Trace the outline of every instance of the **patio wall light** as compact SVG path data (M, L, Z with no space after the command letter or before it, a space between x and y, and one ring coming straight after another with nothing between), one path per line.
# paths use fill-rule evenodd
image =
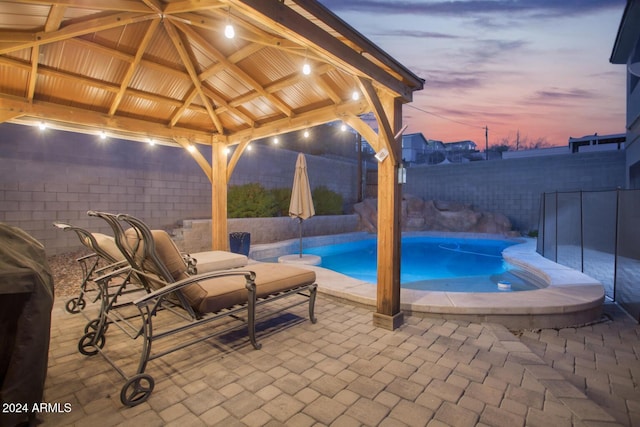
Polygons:
M385 148L383 148L375 154L375 157L377 161L381 163L388 157L389 153L387 149Z
M398 183L401 184L406 184L406 168L405 168L403 163L401 163L398 169Z

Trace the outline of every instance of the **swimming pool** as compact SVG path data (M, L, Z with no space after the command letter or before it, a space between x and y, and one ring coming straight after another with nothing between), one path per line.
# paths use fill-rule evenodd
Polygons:
M458 292L497 292L530 290L539 289L537 285L518 276L514 268L503 260L501 252L516 242L507 240L422 237L404 237L402 241L401 256L401 282L403 287L410 289ZM323 260L320 266L370 283L377 283L377 242L375 238L305 249L305 253L320 256Z
M488 322L499 323L513 330L537 328L561 328L596 321L601 317L604 288L600 282L580 272L551 261L536 253L536 239L518 238L515 244L504 249L502 256L507 263L524 273L536 283L541 282L543 287L529 292L478 292L472 291L456 292L410 289L402 285L401 290L401 310L409 314L475 322ZM348 276L323 267L307 265L316 272L319 293L328 297L365 305L374 308L377 303L377 280L365 281ZM299 239L291 239L278 242L252 245L250 254L251 262L273 262L283 255L299 253ZM305 253L319 247L376 238L365 231L333 235L305 237L303 243ZM403 233L403 238L424 236L481 240L504 240L504 236L472 233L418 232Z

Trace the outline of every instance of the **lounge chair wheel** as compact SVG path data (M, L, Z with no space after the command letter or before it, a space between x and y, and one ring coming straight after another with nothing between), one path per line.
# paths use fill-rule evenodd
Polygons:
M85 327L84 330L85 334L86 334L92 331L97 331L100 320L98 319L93 319L95 320L91 320ZM105 323L103 327L103 333L107 331L109 324Z
M84 309L86 305L86 301L84 299L76 297L71 299L66 302L65 306L65 310L69 313L75 314L78 313Z
M122 403L127 406L132 407L145 402L150 396L155 384L153 378L147 374L137 374L130 378L129 378L121 390L120 397Z
M97 342L93 342L96 340L96 331L91 331L82 336L80 340L78 345L78 349L80 353L86 356L90 356L94 355L98 353L97 347L101 349L105 346L105 336L102 334L98 335Z

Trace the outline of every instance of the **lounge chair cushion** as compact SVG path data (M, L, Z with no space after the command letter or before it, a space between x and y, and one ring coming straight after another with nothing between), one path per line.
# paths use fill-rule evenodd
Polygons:
M155 247L157 255L164 264L174 280L178 280L187 270L187 265L177 247L166 231L162 230L150 230L155 243ZM132 252L137 248L135 252L135 259L137 263L140 263L145 255L144 241L142 243L134 228L130 228L125 231L126 241ZM145 258L145 267L158 273L159 271L150 259Z
M111 236L100 233L91 233L96 242L99 248L105 253L113 260L117 262L125 259L122 253L117 246L115 242L115 239Z
M271 263L251 264L247 269L256 273L255 283L256 282L257 297L260 298L298 287L314 283L316 278L315 272L311 270L280 264ZM246 281L244 276L230 276L210 279L199 282L201 288L206 292L206 296L202 300L196 309L203 313L210 312L216 312L222 309L247 302L247 290L245 285Z
M245 266L248 262L248 258L243 255L225 251L208 251L204 252L193 253L189 255L197 261L196 266L198 274L200 274L212 271L236 268Z
M156 250L159 257L162 260L172 276L176 280L180 280L186 272L188 267L182 255L177 247L166 231L162 230L152 230L151 232L156 246Z
M222 309L247 302L246 278L242 275L234 275L215 278L201 281L182 288L182 292L193 309L202 313L216 312ZM252 265L246 269L252 271L257 275L255 280L258 298L314 283L316 278L314 271L281 264L261 263ZM176 282L189 277L187 273L187 266L180 252L168 234L162 230L151 230L155 244L157 255L171 273ZM130 229L126 231L129 243L133 248L137 242L137 234ZM149 259L145 259L145 269L158 270ZM141 248L137 251L141 255Z
M175 282L189 277L187 273L187 266L182 255L175 244L166 231L162 230L151 230L157 255L164 264ZM191 306L195 308L206 295L206 292L196 283L181 289ZM139 241L138 235L134 229L130 228L125 233L128 245L132 248L138 247L136 254L137 263L144 253L144 248L143 243ZM163 277L158 267L148 257L144 261L144 269L148 272L153 272L160 277ZM155 289L161 288L167 284L166 280L160 279L154 280L149 284Z

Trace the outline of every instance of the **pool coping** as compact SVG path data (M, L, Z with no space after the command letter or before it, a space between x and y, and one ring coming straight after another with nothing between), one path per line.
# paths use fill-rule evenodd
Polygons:
M521 242L505 249L502 255L507 262L542 280L548 286L530 291L483 293L428 291L400 288L401 310L411 314L465 320L476 322L496 322L514 330L548 328L559 328L589 323L600 319L605 294L603 284L579 271L558 264L543 257L536 252L536 240L529 238L516 238ZM316 272L319 293L375 308L377 288L374 284L360 280L317 266L303 266ZM402 236L422 236L497 239L512 239L502 235L470 233L411 232ZM341 241L337 235L303 239L303 248ZM376 237L364 232L343 234L342 238L356 239ZM272 248L295 246L297 251L299 239L268 245ZM262 248L258 247L256 253Z

